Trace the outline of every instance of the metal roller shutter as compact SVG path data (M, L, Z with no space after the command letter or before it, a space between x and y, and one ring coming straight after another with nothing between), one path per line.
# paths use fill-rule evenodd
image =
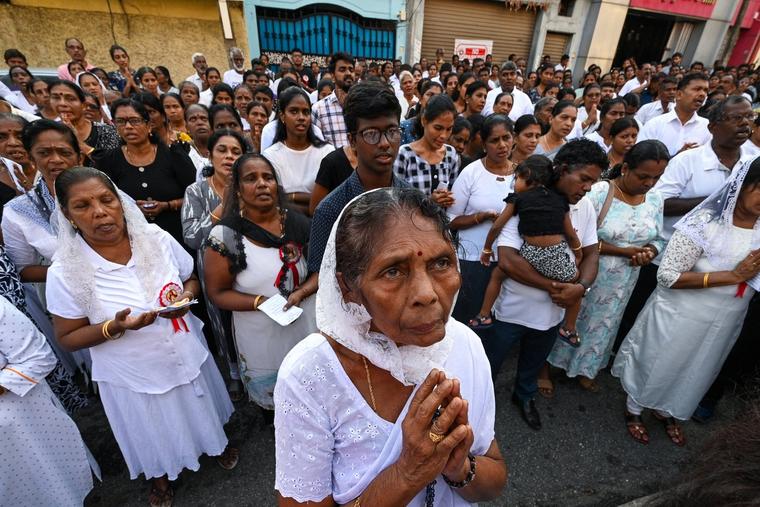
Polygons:
M547 32L543 49L541 56L548 54L551 57L550 61L555 64L560 63L561 56L566 53L572 36L569 34L553 32Z
M494 40L493 53L494 61L501 62L513 53L526 58L529 56L536 17L535 12L523 9L516 11L508 10L503 1L483 0L425 0L422 46L422 55L430 60L434 59L436 48L443 48L448 60L453 52L455 39L479 39Z

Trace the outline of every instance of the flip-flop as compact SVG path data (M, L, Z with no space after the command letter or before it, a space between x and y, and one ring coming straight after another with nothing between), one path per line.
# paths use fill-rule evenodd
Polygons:
M625 416L626 427L629 434L635 441L643 445L649 445L649 435L646 427L640 415L631 414L626 409Z
M686 446L686 439L681 426L678 423L674 417L661 417L658 413L653 411L654 417L663 424L667 434L672 443L680 447Z
M570 331L564 327L560 327L558 334L560 339L569 345L574 348L578 348L581 343L580 337L576 330Z
M492 327L494 319L492 315L484 316L478 315L472 319L468 320L468 326L476 330L487 329Z
M173 503L174 491L170 484L167 489L162 491L157 488L153 485L151 485L150 495L156 496L157 501L153 502L149 500L149 505L152 507L171 507Z

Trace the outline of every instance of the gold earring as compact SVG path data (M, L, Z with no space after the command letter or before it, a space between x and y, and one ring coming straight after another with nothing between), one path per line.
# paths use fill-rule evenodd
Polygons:
M75 231L78 231L78 228L73 220L69 220L72 227Z

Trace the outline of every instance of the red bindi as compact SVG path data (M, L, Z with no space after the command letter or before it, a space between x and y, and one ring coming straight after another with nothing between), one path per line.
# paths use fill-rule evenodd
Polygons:
M423 254L423 252L422 251L418 251L417 254L418 256L422 256Z

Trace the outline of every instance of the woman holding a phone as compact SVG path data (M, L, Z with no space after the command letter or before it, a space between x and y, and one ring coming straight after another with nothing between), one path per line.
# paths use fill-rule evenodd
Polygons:
M102 152L97 150L92 155L96 166L108 175L116 185L134 200L148 222L154 223L169 233L176 240L184 246L181 221L181 210L186 188L196 180L196 170L191 160L180 144L167 146L151 133L149 113L143 104L132 99L120 99L112 105L113 121L124 144L118 148Z

